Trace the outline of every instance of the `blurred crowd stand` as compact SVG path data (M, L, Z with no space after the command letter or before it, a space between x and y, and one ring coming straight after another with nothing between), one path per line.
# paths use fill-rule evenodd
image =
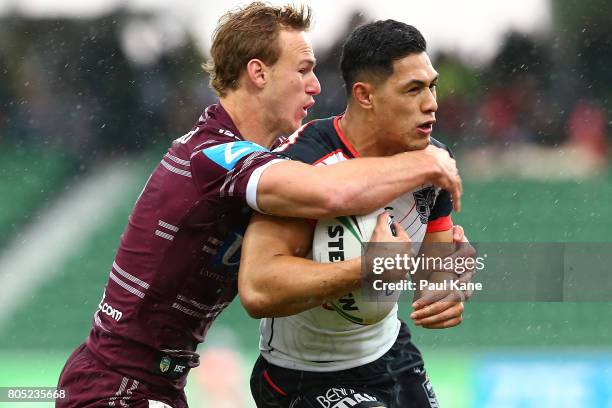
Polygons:
M189 130L205 106L216 100L200 64L207 59L187 33L181 42L164 47L165 33L156 24L156 16L119 10L109 15L87 20L61 19L28 19L16 16L4 16L0 22L0 148L5 150L25 145L41 147L54 146L64 150L83 167L92 160L103 160L110 156L163 147ZM489 178L506 175L542 179L585 177L598 174L608 166L611 121L610 88L611 70L600 68L601 55L610 44L612 29L600 22L570 36L554 32L534 37L516 32L509 32L494 58L479 66L450 49L432 55L434 65L440 74L438 93L439 110L434 136L447 143L462 158L461 166L466 175ZM346 23L346 30L318 55L317 71L323 90L309 118L339 114L345 103L345 94L338 65L343 40L352 28L369 20L362 12L354 12ZM134 49L147 57L146 40L138 37L138 31L149 30L162 45L148 58L134 58Z

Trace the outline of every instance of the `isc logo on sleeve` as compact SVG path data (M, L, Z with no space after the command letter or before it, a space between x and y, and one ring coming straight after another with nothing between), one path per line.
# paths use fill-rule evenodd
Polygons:
M238 141L218 145L202 150L202 153L215 163L227 170L231 170L241 158L256 151L267 151L267 149L252 142L248 141Z

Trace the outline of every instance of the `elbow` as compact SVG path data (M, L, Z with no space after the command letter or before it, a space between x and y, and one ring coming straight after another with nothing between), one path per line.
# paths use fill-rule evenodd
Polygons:
M269 306L266 300L267 296L261 293L251 290L240 291L240 300L244 308L250 317L257 319L268 317Z

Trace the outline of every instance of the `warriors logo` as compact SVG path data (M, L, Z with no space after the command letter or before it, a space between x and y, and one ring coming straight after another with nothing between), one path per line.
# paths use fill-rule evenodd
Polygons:
M419 214L420 218L422 224L427 224L427 222L434 204L436 194L435 193L435 187L428 187L414 192L413 194L416 209Z

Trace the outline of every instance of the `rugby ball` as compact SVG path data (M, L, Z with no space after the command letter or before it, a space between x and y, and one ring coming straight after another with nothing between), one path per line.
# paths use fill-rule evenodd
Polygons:
M324 220L318 220L313 237L312 251L313 261L324 263L337 262L362 256L362 248L369 241L375 228L378 215L384 210L379 210L365 216L345 216ZM332 301L322 307L331 306L335 312L348 321L361 325L370 325L381 321L393 311L400 295L400 291L373 291L367 295L367 302L359 289Z

